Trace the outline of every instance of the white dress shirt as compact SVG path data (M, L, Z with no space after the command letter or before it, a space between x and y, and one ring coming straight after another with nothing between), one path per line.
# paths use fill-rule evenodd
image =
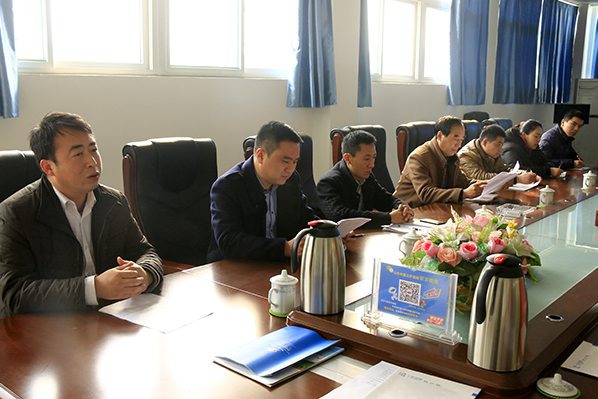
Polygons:
M82 249L84 255L85 297L85 301L87 305L98 305L95 288L95 266L93 254L93 246L91 234L91 228L92 210L96 200L93 190L88 193L83 211L79 213L76 204L55 188L53 187L59 199L70 226Z

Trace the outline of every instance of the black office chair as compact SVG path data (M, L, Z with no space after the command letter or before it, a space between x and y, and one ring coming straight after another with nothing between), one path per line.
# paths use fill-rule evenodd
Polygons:
M465 130L465 137L461 146L465 146L469 142L479 137L482 129L482 125L479 121L475 120L462 120Z
M437 123L433 121L416 121L400 125L396 129L397 159L398 158L399 168L402 172L408 156L415 148L428 141L436 135L435 124Z
M496 123L506 130L512 127L513 123L511 119L505 118L491 118L483 121L482 124L484 126L488 124Z
M300 177L301 188L307 199L308 204L318 216L323 217L323 214L320 209L320 201L318 196L315 182L313 176L313 142L311 136L304 134L300 134L303 140L300 151L300 158L298 162L296 170ZM255 135L252 135L245 138L242 143L244 158L247 159L253 154L255 143Z
M353 126L346 126L342 128L335 128L330 132L330 136L332 148L332 155L333 165L337 163L342 157L342 140L349 132L357 130L363 130L368 132L375 136L376 140L376 149L377 155L374 166L373 173L379 184L391 193L393 193L395 189L394 185L386 164L386 132L383 126L377 125L355 125Z
M190 265L205 264L207 251L211 238L210 189L217 176L216 145L211 139L177 138L154 139L126 144L123 149L123 174L125 194L130 202L133 213L147 238L156 248L159 255L167 260Z
M40 178L42 173L32 151L4 150L0 152L0 202L1 202L25 186Z
M490 118L490 116L488 112L482 111L472 111L464 114L463 117L464 120L475 120L479 122L481 122L485 120Z

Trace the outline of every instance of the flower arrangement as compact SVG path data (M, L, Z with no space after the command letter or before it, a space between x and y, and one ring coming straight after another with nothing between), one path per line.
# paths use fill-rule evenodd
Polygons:
M470 311L474 292L482 269L485 264L487 255L495 253L506 253L521 257L524 273L536 283L537 280L533 272L533 267L541 265L540 258L532 246L516 228L516 222L508 221L488 210L481 215L461 217L452 209L452 218L446 225L433 228L427 237L416 242L410 255L402 259L403 264L424 269L449 273L458 274L457 302L457 309L461 311Z

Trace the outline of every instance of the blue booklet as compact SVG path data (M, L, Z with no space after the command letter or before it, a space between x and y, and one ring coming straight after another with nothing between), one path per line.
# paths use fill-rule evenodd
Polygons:
M320 363L334 356L342 351L342 347L332 347L340 340L324 340L316 331L294 326L287 326L234 349L225 355L215 357L215 362L268 386L272 386Z

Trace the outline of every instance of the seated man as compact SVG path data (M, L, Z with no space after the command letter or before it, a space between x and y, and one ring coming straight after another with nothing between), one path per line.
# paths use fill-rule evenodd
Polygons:
M506 171L508 168L501 156L503 146L505 142L506 134L503 128L496 124L483 127L480 137L471 141L458 152L461 170L466 177L477 180L489 180L501 172ZM525 172L517 175L516 182L527 184L536 181L537 175L532 172Z
M572 145L576 135L584 125L584 116L581 111L573 109L568 111L564 116L559 125L554 126L543 134L539 143L539 148L543 153L548 162L549 166L562 169L580 168L585 165L575 150Z
M290 256L294 237L301 229L306 228L308 222L317 218L307 203L301 189L299 176L295 171L300 154L301 137L288 125L277 121L272 121L261 127L256 137L254 154L245 161L236 165L216 180L211 189L211 207L213 234L207 257L210 262L225 258L271 260L280 260Z
M327 218L337 221L344 218L365 217L373 219L364 227L379 227L383 224L398 224L411 221L413 217L413 212L411 208L400 201L379 184L372 173L376 157L376 138L366 131L358 130L349 133L342 141L342 159L329 171L322 177L317 186L323 213Z
M416 206L437 202L460 202L466 198L474 198L481 194L485 182L476 182L462 174L459 165L459 160L456 154L465 136L464 127L460 119L452 116L443 116L435 124L436 135L432 139L416 148L408 157L397 186L393 195L400 198L411 206Z
M161 285L163 272L161 260L141 232L131 213L125 196L113 189L99 184L102 165L100 154L90 125L77 115L65 113L50 113L30 133L30 145L43 173L42 178L22 189L0 204L0 317L5 317L16 313L79 310L98 304L98 300L120 300L155 290Z

